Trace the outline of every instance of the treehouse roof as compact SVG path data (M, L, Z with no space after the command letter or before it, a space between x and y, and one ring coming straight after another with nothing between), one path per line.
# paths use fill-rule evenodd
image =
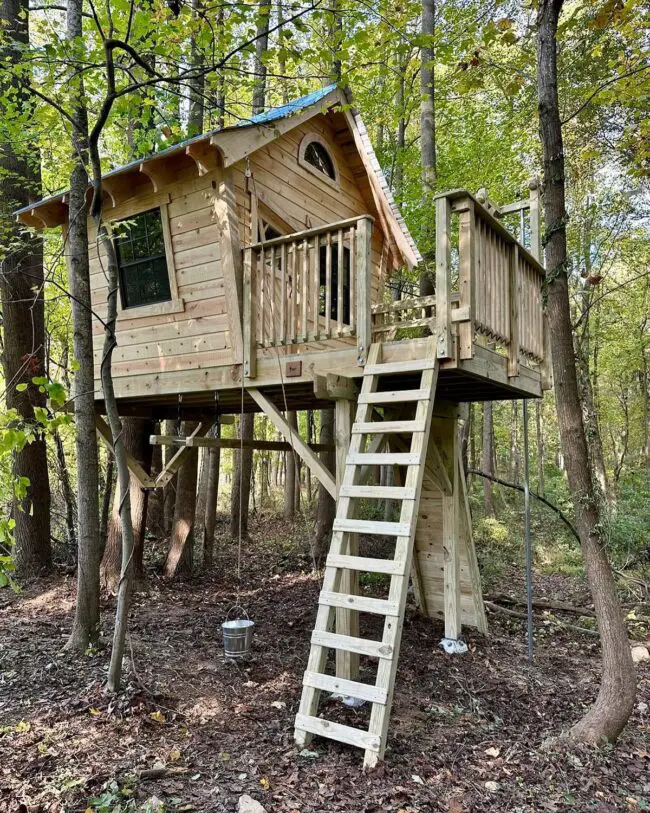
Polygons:
M142 173L150 179L156 192L161 191L174 177L164 170L170 159L186 155L196 163L199 175L203 175L219 166L227 167L246 157L300 124L321 113L327 113L336 109L344 115L369 182L375 204L381 220L407 265L413 266L421 262L422 258L393 197L360 115L352 105L350 93L332 84L290 102L242 120L235 125L214 129L113 169L102 176L105 191L115 206L117 190L123 189L129 176ZM67 221L67 191L62 191L15 211L15 216L24 224L39 229L59 226Z

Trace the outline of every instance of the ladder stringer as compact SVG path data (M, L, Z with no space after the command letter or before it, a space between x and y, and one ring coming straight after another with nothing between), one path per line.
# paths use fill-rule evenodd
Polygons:
M382 364L380 343L371 346L366 365L336 510L336 517L325 571L300 704L295 724L295 740L300 747L305 747L314 734L364 748L364 767L371 767L384 757L410 573L413 562L413 549L438 371L434 338L427 342L424 358L413 359L410 364ZM363 486L361 478L370 465L401 465L407 471L400 486L391 490L391 496L400 506L399 521L390 523L378 523L357 519L355 499L386 499L386 489ZM321 691L337 691L371 703L369 728L363 730L325 720L317 716ZM325 673L330 648L376 657L378 661L374 685L332 677ZM376 408L378 404L396 402L398 390L379 389L381 377L401 374L420 373L421 383L417 389L410 389L405 400L415 402L414 420L387 421ZM334 634L332 630L337 606L385 616L381 641ZM390 574L388 595L381 599L349 595L341 591L341 574L347 570ZM394 542L394 558L379 560L350 554L347 540L352 533L387 533ZM394 433L412 437L403 455L395 455L386 443L380 451L376 442L377 434Z

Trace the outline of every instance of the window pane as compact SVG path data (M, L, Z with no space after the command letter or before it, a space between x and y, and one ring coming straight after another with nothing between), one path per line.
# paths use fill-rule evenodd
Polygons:
M136 307L171 300L171 292L166 260L160 209L154 209L140 214L116 225L118 229L122 226L122 230L117 242L122 300L123 308Z
M332 179L336 179L336 175L333 161L325 147L317 141L312 141L307 146L304 153L304 157L305 161L313 166L321 172Z

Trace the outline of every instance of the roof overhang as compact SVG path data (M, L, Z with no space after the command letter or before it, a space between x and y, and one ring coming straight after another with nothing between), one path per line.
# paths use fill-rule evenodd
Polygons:
M421 261L421 257L394 200L373 149L368 134L359 114L352 106L350 95L333 84L287 104L270 110L232 126L210 131L119 167L102 176L105 211L109 211L145 189L150 193L160 192L174 180L174 168L184 162L195 167L199 177L221 167L229 167L291 130L318 115L336 108L343 112L366 170L374 201L382 226L389 234L407 265L412 267ZM68 193L64 191L31 204L15 212L16 219L27 226L38 229L57 227L66 224L68 217ZM91 197L92 185L86 193Z

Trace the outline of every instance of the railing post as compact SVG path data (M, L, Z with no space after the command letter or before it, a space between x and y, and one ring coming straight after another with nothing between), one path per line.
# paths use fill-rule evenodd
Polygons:
M254 260L252 248L244 248L243 277L243 366L244 378L256 378L256 320L257 304L254 297L255 281L253 264Z
M473 355L473 347L475 304L475 261L476 241L475 218L474 202L467 199L466 206L459 211L459 277L460 309L467 312L467 319L458 324L459 338L459 359L471 359Z
M356 282L357 328L357 363L361 366L365 365L371 342L371 249L372 221L365 217L358 220L356 228L356 252L355 260Z
M513 377L519 374L520 335L519 330L519 311L520 289L521 285L519 269L519 245L515 242L511 244L509 256L509 282L508 287L510 332L508 350L508 376Z
M451 306L451 248L450 231L451 209L449 199L445 196L436 199L436 315L437 341L437 358L442 359L452 357Z
M544 266L541 229L540 190L540 183L538 179L534 179L529 183L531 254ZM541 367L542 389L551 389L553 385L550 335L548 324L547 308L543 308L542 322L543 344L544 357Z

